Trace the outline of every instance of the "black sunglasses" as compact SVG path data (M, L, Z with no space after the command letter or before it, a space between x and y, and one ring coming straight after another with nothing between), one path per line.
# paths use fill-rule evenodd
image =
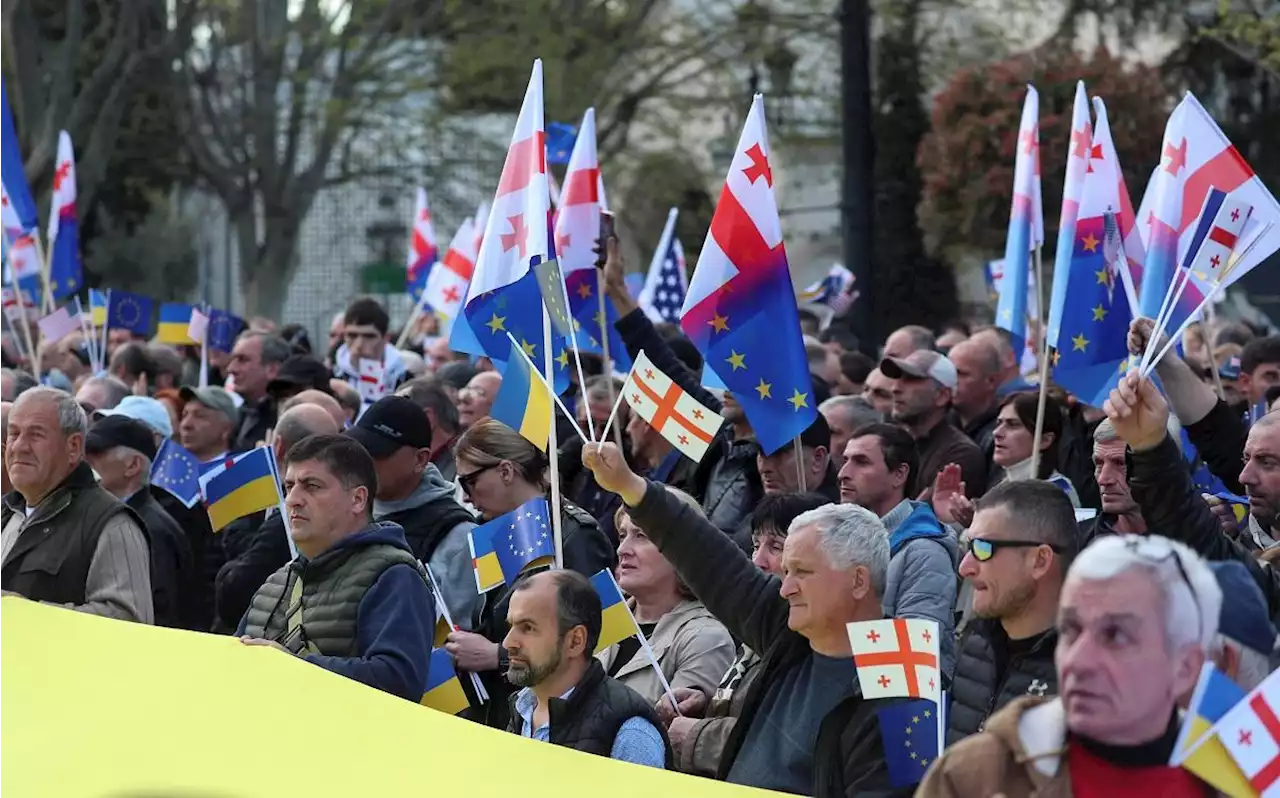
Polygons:
M475 483L482 474L500 465L502 460L482 467L465 475L459 474L457 478L459 484L466 493L470 495L474 488Z
M1062 547L1041 541L1019 540L989 540L981 538L971 538L968 543L968 550L977 561L984 562L991 560L1001 548L1032 548L1042 546L1047 546L1055 552L1060 552Z

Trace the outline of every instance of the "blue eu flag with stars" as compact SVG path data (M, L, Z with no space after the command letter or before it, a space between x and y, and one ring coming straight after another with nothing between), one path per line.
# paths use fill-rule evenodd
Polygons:
M175 496L188 508L192 508L200 498L200 485L198 480L201 464L197 458L174 441L166 439L161 446L153 463L150 476L151 483Z
M937 704L927 699L901 701L877 711L891 785L896 789L920 783L930 764L938 757Z
M141 336L149 336L152 332L152 322L154 301L150 297L128 292L113 290L109 292L107 319L107 328L124 329Z
M214 308L210 310L207 334L209 348L218 351L230 353L234 347L237 338L247 325L243 319L228 312Z
M547 499L538 496L486 525L494 525L492 544L505 579L510 585L525 570L554 557L555 551Z

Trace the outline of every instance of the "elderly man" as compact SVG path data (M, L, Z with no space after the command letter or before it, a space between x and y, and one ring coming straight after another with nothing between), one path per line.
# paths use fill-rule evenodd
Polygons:
M150 397L138 396L127 396L114 408L97 410L90 414L92 424L104 418L114 416L121 416L139 421L146 425L161 439L173 437L174 431L170 414L164 403Z
M1269 659L1277 644L1277 631L1269 619L1265 600L1249 572L1241 563L1232 560L1209 563L1223 595L1223 603L1219 618L1218 633L1209 652L1209 657L1220 670L1244 690L1251 690L1263 681L1271 671Z
M236 405L228 392L216 385L202 388L182 387L180 395L184 402L178 433L181 444L203 464L215 464L223 462L231 450L239 415Z
M967 496L976 497L982 494L986 486L988 465L977 445L948 421L948 413L958 382L956 367L946 356L931 351L919 350L903 358L885 358L880 365L880 372L894 381L892 419L907 428L915 440L920 458L920 470L916 485L921 490L931 490L936 475L948 464L956 463L961 469Z
M920 325L907 325L897 329L887 337L883 351L883 357L902 359L917 351L933 351L936 346L936 339L934 333L927 328Z
M142 422L120 415L102 418L89 432L85 442L85 458L98 475L101 486L136 512L143 524L149 543L153 604L156 625L180 628L185 617L186 588L193 576L193 557L188 539L176 522L159 504L148 489L151 465L156 455L155 433Z
M482 418L488 417L502 382L502 376L494 370L477 373L458 394L457 406L460 426L465 430Z
M1075 795L1145 795L1175 798L1209 795L1206 785L1185 769L1167 765L1181 727L1176 701L1193 690L1217 630L1223 594L1206 563L1187 547L1159 536L1115 535L1101 538L1083 551L1069 569L1057 614L1059 636L1055 657L1061 697L1023 696L990 718L983 731L948 748L929 770L916 795L921 798L986 796Z
M8 495L12 487L8 474L8 469L6 463L7 448L0 450L0 496ZM0 405L0 441L7 441L8 419L13 402L3 401Z
M1134 498L1128 482L1128 448L1124 440L1120 438L1111 422L1104 418L1095 429L1093 451L1094 476L1099 488L1101 499L1101 511L1093 518L1080 523L1082 545L1086 545L1099 536L1118 533L1127 534L1146 534L1147 526L1140 508Z
M23 393L10 409L5 450L6 464L14 489L4 500L0 538L0 587L31 599L60 604L92 614L147 623L154 621L148 545L145 532L136 514L96 483L91 467L83 460L87 418L71 394L41 386Z
M316 435L302 441L288 452L284 479L285 505L299 557L274 572L254 595L237 633L246 644L273 647L345 677L416 703L425 693L437 613L424 569L413 555L399 526L373 522L372 503L378 487L373 461L357 442L342 435Z
M289 561L290 553L284 521L280 513L273 510L269 512L259 512L233 522L220 533L224 560L217 569L213 584L215 603L215 631L232 631L247 608L254 593L272 573ZM271 446L273 455L280 471L284 469L285 456L294 445L314 435L338 433L340 428L330 413L318 405L301 403L282 411L274 429Z
M584 460L601 486L620 494L632 521L656 544L699 600L744 644L763 655L760 675L748 692L720 761L718 776L733 783L808 795L851 795L888 788L888 775L876 712L885 702L864 699L859 691L846 624L883 618L881 605L889 559L888 535L877 517L863 507L828 505L801 515L792 522L783 550L784 579L762 572L725 535L662 486L635 475L613 443L585 445Z
M870 371L864 383L863 395L874 408L886 418L892 416L893 406L893 391L894 381L882 373L878 367Z
M980 449L989 461L994 448L993 436L999 411L998 391L1001 383L1002 370L999 353L986 337L975 339L967 339L955 345L947 355L955 366L958 379L952 404L955 423Z
M115 408L123 399L130 395L130 387L114 376L104 375L89 378L81 385L75 397L86 413Z
M277 377L284 362L291 354L291 347L283 338L269 333L251 331L241 334L235 343L226 371L236 392L244 401L230 449L237 451L250 449L265 438L267 431L274 426L277 414L275 402L268 390L271 381Z
M301 392L283 402L280 406L281 415L294 407L306 404L315 405L319 407L329 414L338 430L344 429L348 420L343 408L333 396L320 390L309 389Z
M509 732L621 761L662 768L673 759L663 725L651 705L635 691L608 675L593 654L602 629L602 609L600 597L588 578L571 570L563 569L521 577L512 587L507 615L509 629L502 644L510 656L506 679L521 689L510 698Z
M818 409L825 419L831 432L831 449L832 457L838 467L842 462L846 446L855 431L865 425L883 421L883 416L862 396L838 395L830 398L820 404Z
M831 461L831 432L823 415L819 413L812 424L801 434L799 452L793 442L789 443L769 454L759 451L756 457L757 470L760 475L765 494L804 492L810 491L824 495L834 502L839 500L839 488L835 470Z
M5 368L0 371L0 397L3 401L12 402L22 393L39 384L29 373L17 369Z

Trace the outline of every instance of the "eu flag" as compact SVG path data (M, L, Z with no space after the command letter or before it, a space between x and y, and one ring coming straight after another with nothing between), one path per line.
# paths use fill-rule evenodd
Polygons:
M545 498L537 497L521 505L514 510L482 525L472 531L476 553L487 550L490 556L495 557L504 581L511 585L520 574L529 569L550 563L555 553L552 536L548 504Z
M937 703L924 699L900 701L877 711L890 782L894 788L901 788L920 783L930 764L938 757L938 742Z
M137 335L148 336L152 334L152 322L154 301L150 297L123 291L112 290L108 292L107 328L125 329Z
M247 326L246 322L239 317L226 311L211 308L207 331L209 349L229 353L234 347L236 339Z
M170 493L180 500L187 508L191 508L199 501L201 493L198 478L200 467L199 460L176 442L166 439L162 444L152 465L150 479L152 484Z
M551 122L546 127L547 163L559 165L568 164L576 141L577 131L573 125L567 123Z

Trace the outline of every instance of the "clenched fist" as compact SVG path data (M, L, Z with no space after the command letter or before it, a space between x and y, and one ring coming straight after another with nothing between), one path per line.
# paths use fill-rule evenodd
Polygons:
M642 500L647 484L645 479L634 473L628 464L616 444L606 443L588 443L584 445L582 454L583 464L592 471L599 486L620 496L626 505L635 506Z

